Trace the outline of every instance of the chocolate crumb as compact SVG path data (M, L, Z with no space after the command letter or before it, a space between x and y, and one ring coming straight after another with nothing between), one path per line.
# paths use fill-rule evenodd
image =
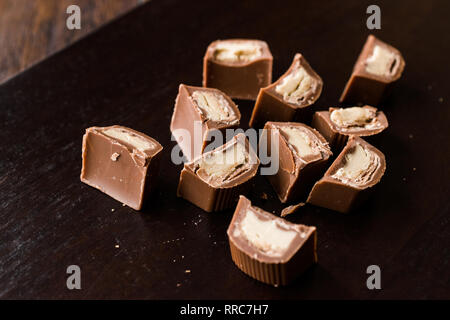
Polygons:
M284 217L293 213L297 211L298 209L299 208L304 206L305 204L304 202L300 202L300 203L293 205L287 207L283 209L281 213L281 217Z

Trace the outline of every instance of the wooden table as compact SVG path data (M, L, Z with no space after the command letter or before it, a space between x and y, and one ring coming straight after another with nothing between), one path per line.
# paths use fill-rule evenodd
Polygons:
M144 0L74 0L0 0L0 84L6 80L48 56L62 49L114 18L128 11ZM66 20L69 16L66 12L67 7L72 4L77 4L81 10L81 30L67 30L66 25Z
M285 71L296 52L302 52L324 81L324 91L316 105L317 111L335 106L369 31L365 27L366 9L370 2L356 0L341 2L294 1L268 7L250 1L202 2L169 1L148 3L4 84L0 88L0 289L0 298L52 298L241 299L365 298L369 299L414 298L450 298L449 127L450 122L448 68L448 1L382 2L382 29L373 33L402 50L407 64L405 73L382 108L391 124L376 146L387 155L387 171L375 193L363 207L353 214L345 215L309 205L288 218L292 221L317 226L319 263L289 287L276 288L254 281L236 268L231 260L226 232L233 210L210 214L175 196L181 166L172 164L169 156L174 144L170 139L169 124L179 84L201 85L202 58L208 44L218 38L243 37L265 39L274 54L274 80ZM81 142L85 127L121 124L146 133L160 141L165 147L158 188L144 211L138 213L79 181L81 165ZM256 204L269 211L279 212L282 208L266 178L259 176L249 197ZM369 291L366 286L366 267L373 264L380 265L382 274L382 290ZM66 267L80 265L83 289L70 291L66 287ZM238 101L245 129L253 104L248 101ZM266 201L260 197L263 191L270 196Z

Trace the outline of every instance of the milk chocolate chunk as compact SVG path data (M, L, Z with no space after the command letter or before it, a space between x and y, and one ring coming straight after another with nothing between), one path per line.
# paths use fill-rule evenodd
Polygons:
M230 225L227 231L232 259L238 268L251 277L265 283L273 285L286 285L291 282L317 261L316 245L317 241L316 228L298 224L294 224L252 205L247 198L241 196Z
M113 198L136 210L140 210L146 197L155 184L159 169L159 162L162 146L154 139L144 134L122 126L115 126L106 127L92 127L87 129L83 137L81 181L107 194Z
M319 206L344 213L346 213L358 207L368 196L376 184L381 180L386 168L385 158L382 152L377 149L360 138L355 136L351 136L347 144L340 154L327 171L321 180L315 184L306 202Z
M405 62L400 52L395 48L378 39L374 35L369 35L353 69L351 76L340 98L340 102L355 104L360 103L373 105L377 105L382 101L390 86L401 77L403 71L405 66Z
M272 84L260 90L252 114L249 125L253 127L259 128L263 127L266 121L277 121L284 122L296 120L303 122L309 120L312 113L309 107L318 99L321 93L323 85L322 80L301 54L297 53L288 71Z
M231 140L225 144L211 151L205 153L191 162L185 164L180 176L177 194L199 207L208 212L220 211L234 206L238 199L239 194L245 194L249 189L251 179L256 175L260 162L244 134L238 134Z
M346 144L350 135L353 135L361 137L366 137L375 135L385 130L388 126L388 121L384 113L371 106L367 106L360 107L338 108L329 108L329 111L324 111L316 112L313 117L312 126L320 132L330 144L333 151L340 151Z
M267 139L268 154L271 156L278 156L279 161L279 168L276 174L267 176L282 203L287 202L305 200L314 183L322 176L325 171L329 159L332 154L326 140L322 137L320 133L304 124L292 122L267 122L264 128L267 132L268 140ZM271 149L273 142L278 142L278 155L275 154Z
M258 94L259 89L270 84L272 80L272 69L273 57L266 42L258 40L240 39L230 39L228 40L218 40L210 44L207 49L204 59L203 74L203 86L216 88L221 90L231 97L239 99L255 100Z
M171 122L170 129L186 158L190 161L202 154L210 139L210 135L213 130L219 130L224 132L227 128L236 128L239 124L241 116L239 110L232 100L225 94L219 90L210 88L187 86L182 83L179 87L179 92L176 100Z

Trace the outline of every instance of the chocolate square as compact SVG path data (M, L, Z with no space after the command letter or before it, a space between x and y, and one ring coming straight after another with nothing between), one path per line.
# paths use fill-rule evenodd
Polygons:
M250 182L257 173L259 165L259 159L243 133L237 135L227 143L211 151L205 153L191 162L185 164L181 174L177 194L187 200L199 207L208 212L219 211L229 208L235 205L240 194L244 194L249 190Z
M226 129L231 128L236 128L239 124L241 116L239 109L231 99L225 94L218 89L189 86L182 84L179 87L179 92L175 104L170 126L171 131L187 160L190 161L202 154L210 139L211 132L215 130L219 130L224 134ZM198 129L196 133L196 125Z
M317 237L316 228L289 222L257 207L251 205L250 200L241 196L230 224L227 231L232 259L238 268L249 276L262 282L276 286L281 285L288 285L312 265L317 262Z
M355 64L350 78L340 98L340 103L356 104L361 103L376 106L380 104L387 94L389 89L394 82L398 80L401 76L405 66L405 62L400 52L395 48L371 35L369 35L363 48Z
M276 174L267 176L278 195L280 201L284 203L294 201L298 202L306 199L310 190L313 185L325 172L328 161L332 154L326 140L315 130L304 124L292 122L267 122L264 128L267 130L267 146L269 151L269 155L276 156L271 148L273 141L278 143L278 152L279 168ZM263 138L261 143L266 143Z
M113 126L109 127L92 127L87 129L83 137L81 181L103 192L136 210L140 210L146 197L155 185L159 169L159 158L163 148L156 140L144 134L123 126Z
M220 89L232 98L252 100L256 99L260 88L267 86L272 82L272 69L273 57L266 42L259 40L243 39L216 40L209 45L204 57L203 72L203 86Z
M364 202L375 186L381 179L386 169L385 157L383 153L359 137L351 136L348 141L348 143L321 179L315 184L306 202L319 206L344 213L350 212Z
M309 121L313 111L308 107L314 103L319 97L322 91L323 81L319 76L311 67L304 57L297 52L288 71L272 84L260 90L252 114L249 124L249 127L262 128L267 121L287 122L292 121L304 122Z

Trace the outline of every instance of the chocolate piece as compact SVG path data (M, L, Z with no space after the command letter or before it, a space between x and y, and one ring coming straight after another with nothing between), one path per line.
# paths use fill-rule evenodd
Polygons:
M309 119L312 113L308 106L312 105L319 97L321 93L323 84L322 80L312 68L301 54L297 53L288 71L272 84L260 90L252 114L249 125L258 128L263 127L266 121L291 121L295 120L303 122Z
M154 186L159 169L159 162L162 146L154 139L144 134L122 126L111 126L109 127L92 127L87 129L83 139L81 181L107 194L113 198L137 210L141 209L146 196Z
M317 240L316 228L298 224L294 224L252 205L246 197L240 195L240 199L231 222L227 231L232 258L237 267L249 276L262 282L274 285L287 285L313 264L317 262L316 244Z
M385 158L382 152L377 149L360 138L355 136L351 136L347 144L341 153L326 172L322 179L315 184L306 202L316 205L344 213L348 212L360 205L367 197L374 186L381 180L386 168Z
M223 210L233 206L237 201L239 194L245 194L250 186L250 180L256 175L259 165L259 160L243 133L237 135L227 143L209 152L204 153L198 158L189 163L185 164L180 176L177 194L199 207L208 212Z
M267 176L278 195L281 202L297 201L306 199L310 190L313 185L323 174L326 169L329 158L332 154L327 142L320 134L320 133L304 124L292 122L267 122L264 128L267 130L267 142L268 154L272 156L272 139L278 142L278 146L279 169L276 174Z
M384 113L371 106L365 106L363 107L337 108L330 108L329 111L324 111L316 112L313 117L312 126L318 130L325 138L329 143L333 151L340 151L346 144L350 135L353 135L362 137L375 135L385 130L388 126L388 121Z
M403 71L405 66L405 62L400 52L393 47L383 42L372 35L369 35L353 69L352 74L340 98L340 102L354 104L361 103L373 105L377 105L382 101L389 86L401 77Z
M236 39L230 39L228 40L219 40L215 41L208 46L204 59L203 72L203 86L217 88L221 90L233 98L242 99L255 100L258 94L259 89L270 84L272 80L272 69L273 57L266 42L258 40Z
M296 212L299 208L304 206L305 204L304 202L300 202L300 203L293 205L291 205L283 209L280 215L282 217L284 217L291 214Z
M202 154L210 138L210 133L214 130L220 130L224 133L227 128L236 128L239 124L241 116L239 109L229 97L219 90L210 88L187 86L182 83L179 87L179 92L177 97L171 122L170 129L188 161L190 161Z

